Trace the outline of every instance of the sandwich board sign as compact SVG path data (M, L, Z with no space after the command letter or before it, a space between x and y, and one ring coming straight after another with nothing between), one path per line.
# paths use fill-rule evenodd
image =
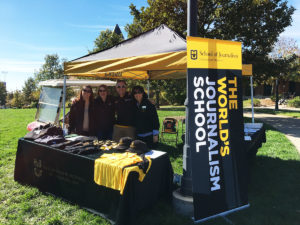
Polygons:
M246 149L244 149L244 129L242 99L242 57L241 42L236 42L195 37L187 37L187 67L188 77L189 131L192 173L193 202L194 206L194 220L197 221L205 220L218 215L222 215L248 206L247 187L247 182L248 172L246 160Z

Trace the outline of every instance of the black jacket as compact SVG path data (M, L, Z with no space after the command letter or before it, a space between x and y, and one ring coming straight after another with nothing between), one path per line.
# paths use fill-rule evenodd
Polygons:
M94 105L92 101L89 106L89 130L87 133L83 131L83 127L84 107L84 101L77 101L71 106L69 116L69 122L68 133L74 133L82 135L86 135L93 136L95 135L95 119L94 114L95 116L94 109Z
M114 123L115 123L115 112L114 101L112 97L113 96L107 96L107 98L105 102L104 103L100 96L95 99L95 109L96 127L96 131L112 131Z
M155 107L148 99L144 98L143 99L140 105L138 106L136 100L135 103L135 121L136 133L138 134L142 134L146 133L151 132L154 130L159 130L159 121L157 112Z
M115 97L115 104L116 120L116 124L128 126L134 126L134 116L135 108L133 98L126 92L125 96L123 98L119 97Z

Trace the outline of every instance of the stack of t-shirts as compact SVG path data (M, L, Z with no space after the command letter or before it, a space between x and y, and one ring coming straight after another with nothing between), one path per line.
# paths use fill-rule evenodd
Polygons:
M82 142L77 140L75 141L66 141L62 143L58 144L51 145L51 147L57 148L73 154L84 155L93 154L100 151L99 147L94 145L93 142L94 141L88 141Z
M92 139L87 139L86 141L82 141L86 139L82 137L81 135L80 138L67 138L67 140L61 143L56 144L52 144L51 147L57 148L65 151L69 153L81 155L87 155L96 153L103 150L107 151L108 150L112 150L118 144L115 142L110 140L100 141Z
M135 153L127 152L123 152L125 153L120 153L104 154L99 158L95 160L94 173L94 181L98 184L115 190L119 190L121 195L123 194L127 179L130 172L135 171L139 174L139 181L142 182L146 174L149 170L152 162L150 157L142 155L140 156Z
M61 143L65 141L64 137L61 135L47 135L43 136L34 140L34 141L39 143L44 144L50 145L57 144Z
M37 127L28 133L24 136L25 139L32 140L36 142L49 145L56 144L66 141L65 140L63 136L63 132L61 128L49 123L48 124L42 125L41 125L38 127Z

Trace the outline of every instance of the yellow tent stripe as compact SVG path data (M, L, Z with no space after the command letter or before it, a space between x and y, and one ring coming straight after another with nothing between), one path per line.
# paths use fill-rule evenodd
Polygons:
M93 61L75 62L66 62L64 65L64 74L71 76L83 76L104 78L117 79L137 79L141 80L150 79L182 79L186 77L187 61L187 51L180 51L178 52L173 52L150 55L104 60Z

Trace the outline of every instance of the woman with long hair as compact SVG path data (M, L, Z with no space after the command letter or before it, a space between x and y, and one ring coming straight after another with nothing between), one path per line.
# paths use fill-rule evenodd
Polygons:
M95 135L95 131L94 108L94 98L92 88L91 86L84 86L81 90L79 95L78 100L75 100L70 109L69 120L69 124L68 133L75 133L81 135L89 136L93 136Z
M158 142L159 126L159 121L157 112L155 107L148 99L148 97L144 90L145 89L141 86L135 86L132 90L132 96L134 96L136 108L135 115L135 121L136 133L137 139L141 140L145 142L149 148L151 148L155 147L156 143Z
M112 139L113 127L115 121L115 117L114 102L112 96L108 94L108 89L106 85L100 85L98 91L98 95L96 99L95 100L95 106L96 134L99 140L105 140L109 139L110 140Z

